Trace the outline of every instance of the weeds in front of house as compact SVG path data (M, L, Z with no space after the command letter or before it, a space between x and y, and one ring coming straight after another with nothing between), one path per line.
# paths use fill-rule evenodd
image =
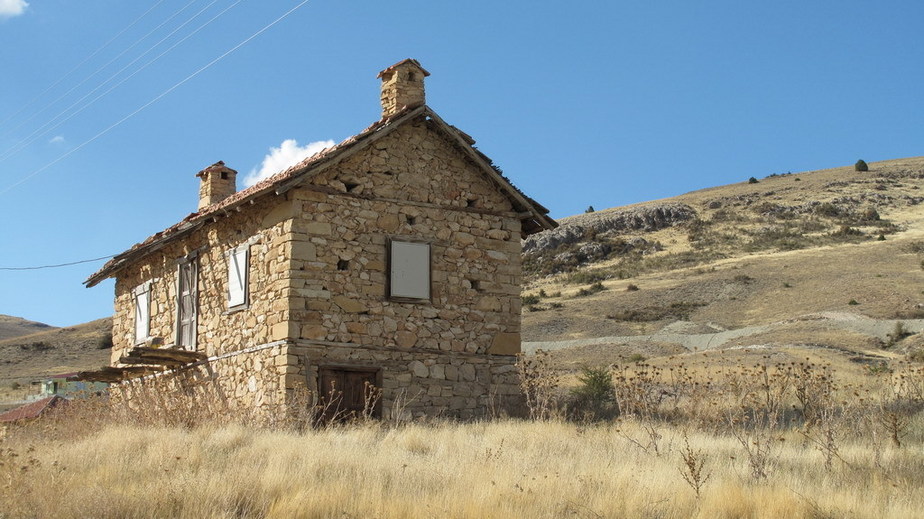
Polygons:
M916 517L924 503L924 365L894 362L887 370L859 378L840 378L833 367L809 362L777 364L768 357L753 365L664 369L640 361L583 371L575 392L566 389L545 354L520 359L532 419L465 423L440 422L391 424L365 417L350 425L305 426L320 413L308 393L286 395L291 404L305 398L300 412L269 420L219 401L205 402L213 394L205 381L191 393L137 387L133 405L114 399L78 403L55 417L11 430L0 442L0 499L3 517L393 517L497 517L644 517ZM619 405L620 415L595 420L567 410L574 394L586 394L587 401ZM199 408L170 400L181 395L200 401Z

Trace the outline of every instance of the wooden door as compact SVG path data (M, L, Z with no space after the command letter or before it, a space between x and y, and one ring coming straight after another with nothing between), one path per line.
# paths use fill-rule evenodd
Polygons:
M379 408L378 397L378 369L330 368L321 368L319 372L319 383L318 390L321 397L321 405L322 419L339 421L352 419L366 414L370 416L378 417Z

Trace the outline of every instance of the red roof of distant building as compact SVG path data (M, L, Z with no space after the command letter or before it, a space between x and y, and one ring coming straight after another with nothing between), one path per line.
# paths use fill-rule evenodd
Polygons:
M12 422L20 420L31 419L37 418L49 410L67 403L67 400L59 396L55 395L19 407L0 414L0 422Z

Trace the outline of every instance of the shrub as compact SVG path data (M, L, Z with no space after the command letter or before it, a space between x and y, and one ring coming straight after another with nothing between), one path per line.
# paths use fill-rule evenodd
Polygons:
M31 350L38 352L39 351L46 351L54 348L54 346L47 343L43 341L36 341L28 344L24 343L19 345L21 349L26 351Z
M639 290L639 288L637 285L633 284L629 284L626 288L626 291L630 292Z
M585 213L592 213L596 211L592 205L591 206L587 206L589 207L585 210Z
M815 207L814 211L817 215L829 217L836 217L841 215L842 211L838 207L831 203L825 202Z
M865 172L869 170L867 163L864 160L860 159L855 164L855 171L861 172Z
M861 230L845 225L841 225L839 229L831 233L832 236L843 237L848 237L863 236L863 232Z
M589 284L596 283L609 278L609 275L601 271L580 271L569 275L566 280L567 283L574 284Z
M109 349L113 347L113 338L112 333L107 333L98 339L97 346L98 349Z
M751 184L755 184L759 182L756 178L752 176L752 177L749 178L748 183Z
M634 363L638 364L646 361L647 359L645 356L640 353L633 353L628 357L628 361Z
M606 315L606 319L631 322L653 322L669 318L685 320L688 320L692 311L701 306L705 306L705 303L695 302L674 302L667 306L649 306L637 309L629 309Z
M598 281L586 288L581 288L576 295L576 297L583 297L587 296L606 290L606 287L602 283Z
M571 392L570 412L572 417L580 420L593 421L607 420L613 418L619 414L619 408L616 398L615 388L609 370L602 368L584 368L582 373L578 378L580 385Z
M855 305L859 305L860 303L854 299L851 299L848 303L848 305L854 306Z
M876 209L872 207L869 207L862 212L861 217L863 221L880 221L881 217Z
M525 295L521 296L521 302L523 306L530 306L538 304L540 302L540 298L536 295L530 294Z
M902 321L896 321L892 332L887 335L888 339L884 347L889 348L893 347L904 339L914 334L913 332L909 332Z

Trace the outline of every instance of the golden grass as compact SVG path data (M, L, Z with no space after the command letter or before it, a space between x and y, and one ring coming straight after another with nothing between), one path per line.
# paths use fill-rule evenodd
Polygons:
M843 461L827 472L821 454L794 436L778 444L768 479L752 481L740 445L730 435L689 432L690 447L705 456L704 472L710 475L699 499L681 477L682 430L659 425L664 447L657 456L630 441L646 435L643 425L630 420L616 425L590 427L560 422L497 421L484 423L387 426L381 424L299 432L263 430L235 425L189 429L112 426L75 440L45 439L14 432L4 445L1 517L187 517L204 518L237 517L320 518L337 517L607 517L718 518L919 517L924 501L924 453L920 439L903 447L878 450L858 441L842 446ZM30 436L34 452L25 451Z

